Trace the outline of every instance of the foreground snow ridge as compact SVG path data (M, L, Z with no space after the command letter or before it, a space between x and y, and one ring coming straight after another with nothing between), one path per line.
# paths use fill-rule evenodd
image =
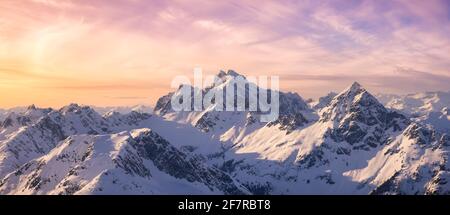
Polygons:
M340 93L331 93L318 101L307 103L296 93L280 92L280 118L275 122L263 123L256 119L262 114L257 111L231 112L214 112L214 104L202 111L174 112L170 107L170 97L178 92L172 92L160 98L152 114L147 109L137 108L124 109L112 108L103 109L71 104L58 110L34 107L1 111L0 126L0 194L209 194L403 194L450 194L450 171L449 160L450 138L447 131L448 101L445 93L431 93L403 96L373 96L362 86L356 82ZM202 89L202 93L225 89L232 79L241 75L233 71L222 71L218 74L224 80L223 84ZM100 115L96 110L103 110Z
M172 146L160 136L149 129L138 129L110 135L76 135L68 137L46 155L30 161L5 176L1 183L0 192L6 194L103 194L114 193L137 194L182 194L186 192L194 194L245 194L249 192L244 188L239 186L230 176L215 168L206 166L200 161L183 153Z

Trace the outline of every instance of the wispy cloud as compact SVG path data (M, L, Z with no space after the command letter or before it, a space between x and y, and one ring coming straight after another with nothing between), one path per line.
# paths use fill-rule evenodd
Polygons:
M414 70L414 69L399 67L389 73L377 74L367 74L348 75L345 73L323 74L319 75L297 74L288 74L281 77L287 80L295 82L298 81L317 81L319 86L317 87L336 86L334 90L338 90L344 86L349 85L356 80L371 90L375 90L377 92L392 92L396 93L409 92L438 91L441 90L446 92L449 88L448 83L450 83L450 75L443 75Z

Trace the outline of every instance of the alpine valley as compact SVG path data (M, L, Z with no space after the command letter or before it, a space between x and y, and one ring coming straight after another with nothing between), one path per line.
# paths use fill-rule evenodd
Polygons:
M448 92L432 92L410 95L373 95L356 82L339 93L331 93L315 102L306 102L297 93L279 92L280 109L278 120L262 124L258 118L263 114L258 111L215 111L215 103L201 111L190 111L176 112L171 108L171 98L182 93L177 90L161 97L151 112L149 108L106 108L101 109L73 104L58 109L31 107L0 111L0 194L223 194L232 195L249 194L409 194L450 194L449 132L450 128L450 97ZM231 70L217 74L223 81L200 90L203 94L226 89L240 74Z

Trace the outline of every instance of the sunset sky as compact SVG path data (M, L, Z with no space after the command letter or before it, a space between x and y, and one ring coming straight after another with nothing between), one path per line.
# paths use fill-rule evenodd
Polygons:
M72 102L105 106L115 105L154 104L157 98L171 90L170 83L174 76L182 74L192 76L193 67L201 67L208 74L215 74L221 69L233 69L245 75L280 75L281 89L298 92L304 98L316 98L330 91L338 91L357 80L372 92L400 93L443 90L450 91L450 0L426 0L375 0L359 1L353 0L331 1L310 0L300 1L206 1L86 0L0 0L0 108L35 104L41 106L59 107Z

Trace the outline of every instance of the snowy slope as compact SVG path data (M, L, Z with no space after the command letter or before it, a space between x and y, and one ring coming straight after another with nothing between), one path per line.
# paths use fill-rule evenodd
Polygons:
M433 132L413 123L399 136L376 154L376 156L369 160L368 165L363 168L350 171L344 174L361 183L370 184L375 188L369 193L374 194L450 194L450 188L448 184L450 167L448 163L448 157L450 142L448 135L440 136Z
M245 194L247 191L239 185L228 175L217 169L208 167L194 157L190 157L172 146L157 134L148 129L141 129L109 135L77 135L71 136L60 143L52 150L48 154L28 162L15 171L7 175L0 183L0 193L5 194Z

